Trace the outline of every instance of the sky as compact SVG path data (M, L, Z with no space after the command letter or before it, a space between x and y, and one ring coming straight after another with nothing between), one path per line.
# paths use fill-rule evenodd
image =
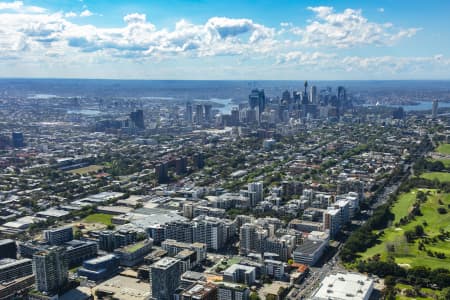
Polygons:
M329 80L450 79L450 1L436 0L306 1L298 0L294 1L202 0L145 0L139 1L95 0L62 0L8 1L0 0L0 78L71 78L221 80Z

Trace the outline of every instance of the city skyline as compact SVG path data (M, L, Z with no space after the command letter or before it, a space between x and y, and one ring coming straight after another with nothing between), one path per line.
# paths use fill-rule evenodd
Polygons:
M450 79L448 68L450 64L448 19L444 16L450 5L436 1L379 1L372 3L357 1L279 1L275 4L265 1L229 1L225 4L212 1L158 1L151 3L136 1L124 3L120 1L83 1L0 1L0 77L53 78L157 79L257 79L277 79L288 80L307 77L313 80L430 79Z

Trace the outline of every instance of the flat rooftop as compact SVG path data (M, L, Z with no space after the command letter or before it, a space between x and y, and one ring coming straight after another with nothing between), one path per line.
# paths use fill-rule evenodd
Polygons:
M149 299L151 294L150 289L148 282L142 281L138 279L124 276L118 275L106 281L94 288L96 290L112 293L114 299L123 300L144 300Z
M303 244L299 245L295 250L294 252L298 252L309 255L314 253L320 248L321 248L324 242L324 241L309 240L305 240Z
M152 267L154 267L162 269L166 269L179 262L179 260L171 257L165 257L161 259L153 264Z
M330 299L341 300L361 300L369 298L373 288L374 281L363 274L349 273L338 273L329 275L323 279L318 290L314 294L312 298L314 300L326 300Z

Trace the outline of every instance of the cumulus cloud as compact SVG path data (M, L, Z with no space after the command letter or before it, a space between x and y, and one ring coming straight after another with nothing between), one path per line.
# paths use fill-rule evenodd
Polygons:
M398 40L413 37L420 28L396 28L392 23L374 23L365 18L360 10L347 9L342 12L335 12L333 8L325 6L308 8L314 13L314 19L303 27L295 27L293 23L283 22L276 28L269 27L247 18L229 18L221 16L211 17L203 23L194 23L183 19L178 21L173 28L159 28L149 20L145 14L133 13L123 16L123 25L115 27L103 27L76 24L73 18L84 16L98 16L85 8L82 13L68 12L51 13L42 8L24 5L22 1L0 2L0 63L8 59L16 59L22 62L28 61L41 62L45 59L54 64L61 62L67 65L81 61L100 63L123 61L158 61L164 59L201 57L206 60L215 56L238 56L241 62L250 59L267 59L268 66L279 68L297 66L308 68L341 70L345 71L402 72L406 70L416 70L430 66L437 68L449 67L450 59L442 55L426 57L400 57L386 56L368 57L349 55L347 50L340 50L361 45L392 45Z
M88 17L93 16L93 14L90 10L86 9L80 13L80 17Z
M383 13L385 11L383 7L381 7L377 9L378 12Z
M145 23L146 21L146 15L144 14L143 14L134 13L126 15L123 19L124 21L125 22L129 24L132 23Z
M293 33L301 36L302 45L316 47L325 47L348 48L357 46L372 45L378 46L387 45L391 45L402 38L414 36L421 28L395 29L391 23L379 23L371 22L363 15L361 10L350 9L346 9L342 12L335 12L333 7L325 6L307 8L315 14L315 19L304 28L296 27L292 29Z
M13 2L0 2L0 11L3 10L8 10L25 13L43 13L47 10L41 7L35 6L24 5L23 1L15 1Z
M291 52L280 54L277 57L277 64L283 64L287 63L297 65L313 65L324 64L330 61L330 59L334 59L338 56L332 53L316 52L291 51Z
M70 18L77 17L77 14L74 12L68 12L64 14L65 19L66 18Z
M411 56L407 57L387 56L375 56L367 57L350 55L342 57L333 53L315 52L308 52L295 51L277 55L277 64L286 66L314 67L314 69L325 69L337 71L352 72L361 72L369 74L405 74L423 71L429 69L443 70L450 65L450 58L446 57L441 54L430 56Z

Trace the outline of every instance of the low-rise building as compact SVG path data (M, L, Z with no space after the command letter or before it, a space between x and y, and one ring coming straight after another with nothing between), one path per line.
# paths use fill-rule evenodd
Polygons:
M224 270L223 277L224 281L236 283L243 283L249 285L253 284L256 278L256 272L255 267L238 264L235 264Z
M339 273L326 276L322 281L319 287L312 296L311 300L327 300L331 299L336 300L368 300L373 292L374 281L366 276L361 274L353 273Z
M98 281L103 280L113 275L117 272L119 265L119 260L114 254L110 254L103 256L85 261L82 267L77 270L78 276L83 276L92 281Z

